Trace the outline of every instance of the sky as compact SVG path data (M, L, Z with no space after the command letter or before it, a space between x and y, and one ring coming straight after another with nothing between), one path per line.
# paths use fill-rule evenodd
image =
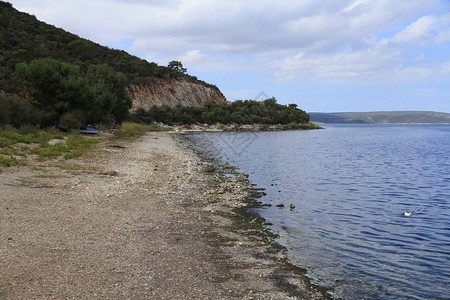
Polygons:
M40 20L56 26L105 46L126 51L141 58L164 65L173 60L181 61L191 75L218 86L230 102L239 99L261 99L274 96L280 104L295 103L308 112L331 112L409 110L432 110L450 113L450 0L279 0L275 1L257 0L95 0L7 0L17 9L34 15Z

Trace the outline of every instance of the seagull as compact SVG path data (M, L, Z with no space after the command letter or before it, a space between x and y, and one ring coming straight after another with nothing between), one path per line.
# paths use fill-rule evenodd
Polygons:
M404 216L411 217L413 214L413 212L404 212Z

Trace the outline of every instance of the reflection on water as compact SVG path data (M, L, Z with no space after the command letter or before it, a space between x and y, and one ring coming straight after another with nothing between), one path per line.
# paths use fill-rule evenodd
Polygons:
M324 130L246 133L206 133L191 135L188 139L199 149L208 154L239 167L241 171L249 173L251 182L265 189L267 195L260 200L273 206L256 209L258 213L274 225L274 229L282 235L281 242L287 246L292 260L308 268L310 275L317 283L333 286L339 296L349 299L373 298L388 299L435 299L448 297L450 267L450 125L332 125ZM413 212L412 217L405 217L404 212ZM289 210L290 203L295 204L295 210ZM277 208L276 204L284 204L284 208Z

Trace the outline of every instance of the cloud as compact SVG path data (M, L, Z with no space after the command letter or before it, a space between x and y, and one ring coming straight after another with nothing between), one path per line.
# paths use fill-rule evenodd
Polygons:
M430 29L434 27L434 23L436 22L436 18L432 15L428 15L420 18L416 21L408 26L394 37L393 41L398 42L415 42L426 43L430 37Z
M329 0L325 3L319 0L305 0L301 1L279 0L275 2L267 0L231 0L227 1L211 0L94 0L10 0L16 8L35 14L40 19L100 43L108 45L119 45L124 40L133 40L129 49L135 53L141 53L146 59L164 64L173 59L181 60L191 70L202 72L233 72L271 70L276 80L291 82L306 80L374 80L412 80L429 76L437 67L429 62L430 52L408 54L413 47L422 47L428 45L442 45L450 42L450 14L446 13L450 8L449 1L431 0L415 0L403 1L400 6L397 0ZM408 75L412 71L417 73Z
M374 78L382 79L385 72L393 72L396 68L395 58L399 55L399 50L381 42L380 44L370 49L358 51L337 53L332 55L318 54L308 54L302 53L273 62L272 67L276 70L275 74L278 81L314 81L321 80L339 82L351 80L364 81L368 78L376 79Z
M423 45L430 42L441 42L439 43L450 41L449 37L450 31L450 13L438 16L436 15L427 15L420 18L406 27L403 31L399 32L392 40L399 43L414 43L419 45Z
M284 0L276 1L260 1L176 0L167 1L155 0L101 0L97 1L83 0L74 1L38 0L14 0L14 5L37 14L41 18L69 30L76 29L78 34L91 36L102 41L119 36L150 41L154 38L159 39L163 36L170 36L174 41L170 48L178 48L180 53L200 46L227 52L263 52L275 49L313 49L317 51L328 50L330 43L338 47L373 37L380 28L388 28L395 22L400 22L421 11L426 7L433 7L438 0L430 0L427 5L421 0L411 0L401 6L392 1L375 1L329 0L326 5L317 0L307 0L296 2Z
M399 31L391 37L382 39L378 41L366 35L365 46L358 48L342 48L333 53L306 50L280 59L276 59L269 65L275 70L274 77L279 82L321 81L321 80L344 83L349 81L362 83L367 82L416 82L438 76L447 73L447 62L450 58L450 52L443 53L441 44L450 42L450 13L445 13L440 15L434 14L425 15L407 24ZM357 8L371 2L367 1L357 1L340 12L346 14ZM316 24L315 28L321 27Z

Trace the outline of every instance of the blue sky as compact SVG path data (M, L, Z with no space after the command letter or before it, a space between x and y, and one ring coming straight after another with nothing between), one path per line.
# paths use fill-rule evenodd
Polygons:
M127 51L144 59L165 65L172 60L180 60L192 75L218 86L230 102L236 99L253 99L263 92L278 99L281 104L296 103L308 112L364 111L387 110L430 110L450 112L450 0L300 0L256 1L230 0L226 1L204 0L9 0L15 8L33 14L41 20L101 44Z

